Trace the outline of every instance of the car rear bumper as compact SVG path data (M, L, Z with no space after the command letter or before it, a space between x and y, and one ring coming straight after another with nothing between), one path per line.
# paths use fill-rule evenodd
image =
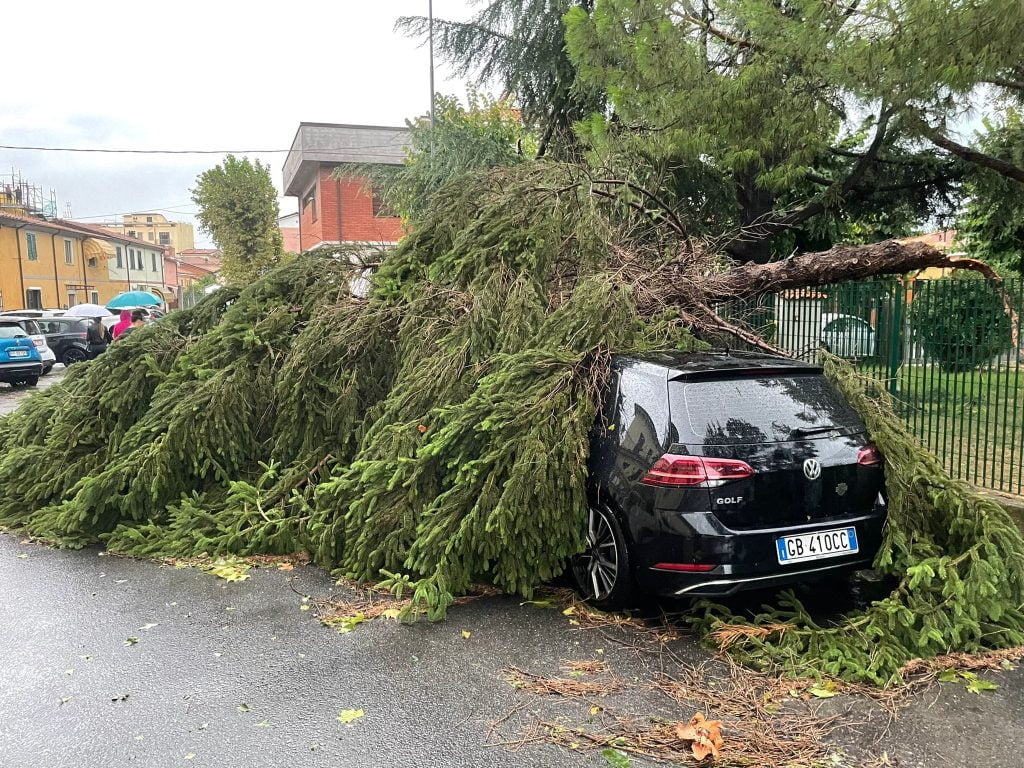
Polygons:
M5 382L18 381L34 376L39 377L42 372L42 363L39 361L11 362L0 363L0 380Z
M880 505L864 515L817 520L806 525L739 531L727 528L710 512L675 513L671 535L659 537L658 546L647 556L648 547L637 547L633 550L640 555L636 574L637 580L644 589L657 594L679 596L726 596L743 590L776 587L870 566L881 544L886 515L886 508ZM857 529L858 549L856 553L786 564L779 564L776 543L780 537L850 527ZM713 570L702 572L684 572L654 567L666 563L693 563L714 564Z

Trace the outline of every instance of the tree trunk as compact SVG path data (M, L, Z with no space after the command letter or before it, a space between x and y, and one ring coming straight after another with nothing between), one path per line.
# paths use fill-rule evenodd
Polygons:
M765 264L743 264L719 275L708 276L703 303L711 303L731 298L755 296L766 292L870 278L885 275L900 275L932 267L971 269L1001 284L1001 278L990 266L978 260L952 257L926 244L917 242L902 244L893 240L864 246L837 246L825 252L800 254L781 261Z

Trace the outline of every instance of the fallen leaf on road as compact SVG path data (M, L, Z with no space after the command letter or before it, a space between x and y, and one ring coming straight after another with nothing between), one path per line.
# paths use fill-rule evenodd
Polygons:
M60 706L62 706L72 700L72 697L68 696L69 697L65 697L61 698L60 702Z
M249 712L250 708L248 704L244 703L242 703L237 707L238 711L243 713L245 712Z
M263 720L257 724L257 727L269 727L270 725L270 721L265 719Z
M126 646L131 646L138 643L139 639L133 636L130 636L125 639L124 644Z
M283 571L293 571L295 566L291 563L286 562L282 563L278 566L278 570Z
M469 639L472 635L471 631L466 630L462 630L461 632L461 636L465 639Z
M213 563L203 568L204 571L229 582L238 582L243 581L249 578L249 574L247 573L251 566L247 563L237 558L219 558Z
M307 604L301 604L300 607L300 611L301 611L305 612L310 610L310 606Z
M26 553L21 553L16 556L20 559L26 559L30 556Z
M698 712L691 719L688 724L679 723L676 727L676 735L680 740L691 741L691 750L696 760L700 761L710 755L716 759L719 755L719 749L725 744L720 732L722 722L717 720L708 721L702 713Z
M632 762L626 754L620 750L608 748L600 752L608 765L614 768L631 768Z
M349 725L360 718L364 717L365 713L363 709L345 709L347 710L342 710L337 718L338 721L344 724Z
M67 675L71 675L74 673L74 669L72 668L68 668L70 669L66 669L64 673Z
M195 753L188 753L184 756L183 760L191 760L195 758Z
M146 631L152 628L159 626L159 624L157 623L148 623L138 629L141 631Z

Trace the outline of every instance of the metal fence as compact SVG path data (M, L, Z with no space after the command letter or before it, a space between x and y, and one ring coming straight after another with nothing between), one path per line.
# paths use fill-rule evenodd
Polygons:
M775 345L798 357L812 360L820 346L851 361L862 371L885 381L899 413L913 432L941 459L950 472L981 487L1016 494L1024 494L1024 375L1019 320L1005 307L1024 308L1024 283L1009 280L1002 291L980 279L945 278L904 283L896 280L865 281L789 291L721 305L717 309L725 318L746 323Z

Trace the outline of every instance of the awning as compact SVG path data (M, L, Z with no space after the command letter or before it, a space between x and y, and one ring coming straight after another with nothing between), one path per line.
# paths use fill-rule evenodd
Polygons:
M83 253L86 259L97 259L97 263L111 259L115 257L115 251L114 246L107 241L95 238L86 238L83 242Z

